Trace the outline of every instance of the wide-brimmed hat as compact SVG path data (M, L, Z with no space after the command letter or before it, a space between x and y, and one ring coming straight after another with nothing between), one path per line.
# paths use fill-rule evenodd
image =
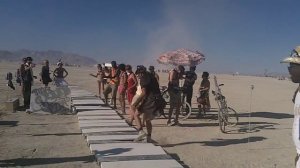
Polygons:
M57 66L63 65L63 62L59 62L61 61L57 62Z
M286 58L281 61L281 63L291 63L300 64L300 46L296 46L298 47L295 47L295 49L293 49L289 57Z

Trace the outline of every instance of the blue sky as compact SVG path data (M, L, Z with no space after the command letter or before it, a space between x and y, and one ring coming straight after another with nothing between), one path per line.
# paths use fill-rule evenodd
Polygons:
M94 58L101 63L115 60L119 63L144 64L155 64L155 60L160 53L179 48L186 48L194 50L199 50L205 54L207 60L196 68L201 71L220 72L228 73L237 71L241 73L262 74L266 69L270 72L287 73L287 65L279 63L281 59L288 55L295 46L300 45L300 32L299 11L300 1L292 0L160 0L53 0L0 0L0 49L11 50L23 49L44 50L48 49L76 53Z

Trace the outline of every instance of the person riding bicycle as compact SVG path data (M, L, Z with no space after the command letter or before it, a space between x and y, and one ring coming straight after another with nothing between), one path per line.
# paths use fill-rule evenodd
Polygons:
M179 66L171 71L170 70L168 81L169 79L168 86L168 92L170 96L170 106L167 124L169 126L174 126L179 124L178 122L178 118L180 109L181 101L181 97L179 85L179 80L182 78L185 71L185 68L181 65L179 65ZM173 113L174 107L175 109L175 118L173 122L171 124L171 118Z
M207 72L203 72L202 76L202 80L200 85L199 92L200 95L197 100L198 104L199 111L200 109L201 111L203 107L205 110L206 111L210 110L210 104L209 95L210 85L210 81L208 80L209 76L209 73Z

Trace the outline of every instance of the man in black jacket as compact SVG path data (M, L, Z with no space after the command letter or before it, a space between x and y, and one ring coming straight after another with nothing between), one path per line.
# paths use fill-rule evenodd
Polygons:
M23 93L24 103L24 107L26 110L26 112L30 113L30 106L31 90L33 79L33 74L32 70L33 66L32 61L34 60L30 57L27 57L26 60L25 67L24 65L23 82Z

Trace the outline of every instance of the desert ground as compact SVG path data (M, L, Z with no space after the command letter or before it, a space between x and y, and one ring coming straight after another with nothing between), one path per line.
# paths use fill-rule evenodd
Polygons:
M206 118L202 119L195 118L196 111L189 120L181 121L181 126L170 127L166 126L166 119L158 118L153 121L153 130L152 137L154 141L186 167L195 168L283 168L294 167L294 160L296 153L292 140L293 104L291 100L297 85L288 80L279 80L274 78L247 76L235 76L223 74L210 74L211 89L214 90L213 75L217 76L218 82L224 84L221 89L227 100L229 106L233 107L239 114L239 124L235 127L229 128L225 134L219 130L218 123L214 118L216 111L209 112ZM42 114L38 113L28 114L21 112L5 112L4 103L8 97L20 97L20 87L15 91L8 91L6 84L5 76L8 71L15 72L18 64L1 62L0 67L0 107L1 111L0 126L0 167L16 167L20 166L39 167L98 167L94 161L84 140L80 133L75 115ZM96 72L96 67L65 67L70 72L66 80L73 85L77 85L84 89L97 93L96 79L87 74ZM198 89L201 83L201 65L197 67L198 73L198 79L194 86L193 107L195 112L197 106L195 102ZM160 85L167 85L167 73L160 73ZM211 104L213 109L218 108L212 94L210 97ZM39 73L42 66L38 65L35 69L35 75ZM254 89L250 91L253 84Z

